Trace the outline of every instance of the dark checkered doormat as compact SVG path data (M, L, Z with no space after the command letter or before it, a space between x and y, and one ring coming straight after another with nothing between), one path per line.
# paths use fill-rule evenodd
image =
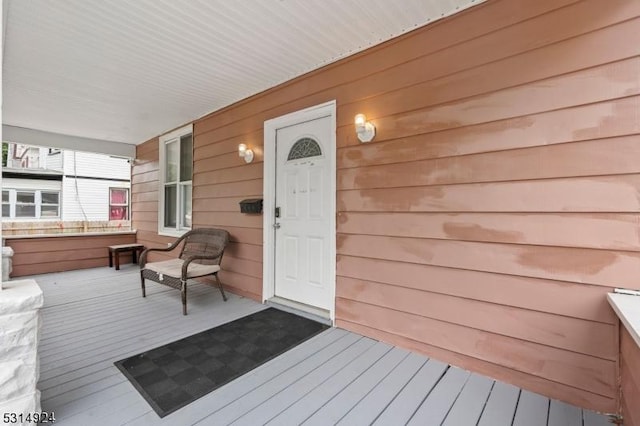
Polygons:
M259 312L114 363L153 408L162 418L299 344L326 329L326 325L293 314L270 308Z

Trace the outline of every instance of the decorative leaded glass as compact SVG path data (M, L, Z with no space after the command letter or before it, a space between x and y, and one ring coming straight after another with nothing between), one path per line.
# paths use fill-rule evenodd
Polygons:
M304 137L295 142L290 151L287 159L288 161L311 157L320 156L322 155L321 149L318 143L313 139L308 137Z

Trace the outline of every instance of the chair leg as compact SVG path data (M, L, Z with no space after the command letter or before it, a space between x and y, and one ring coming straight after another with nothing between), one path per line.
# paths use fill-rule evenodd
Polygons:
M226 302L227 300L222 284L220 281L218 276L217 273L213 276L215 276L217 283L224 301Z
M142 294L143 297L146 297L145 284L145 279L143 275L143 271L140 271L141 284Z
M187 286L186 281L182 281L181 289L181 293L183 309L183 315L187 315Z

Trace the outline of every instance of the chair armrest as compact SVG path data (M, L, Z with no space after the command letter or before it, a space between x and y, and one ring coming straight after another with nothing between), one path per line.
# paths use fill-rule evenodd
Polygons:
M184 261L182 267L182 274L181 276L183 280L185 280L187 276L188 271L188 267L191 262L195 260L212 260L217 259L221 256L190 256L182 260Z
M139 261L140 269L144 268L145 264L146 264L146 260L148 253L153 251L164 252L169 252L173 250L179 245L182 240L182 238L180 238L177 240L169 246L165 248L148 248L143 251L139 257Z

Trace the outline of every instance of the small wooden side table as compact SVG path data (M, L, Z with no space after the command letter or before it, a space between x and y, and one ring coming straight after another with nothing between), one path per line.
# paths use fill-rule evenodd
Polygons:
M132 256L132 263L137 263L137 258L139 254L144 250L144 245L140 244L123 244L119 245L108 246L109 254L109 267L112 267L114 258L115 256L115 269L118 270L120 269L120 253L124 253L131 252Z

